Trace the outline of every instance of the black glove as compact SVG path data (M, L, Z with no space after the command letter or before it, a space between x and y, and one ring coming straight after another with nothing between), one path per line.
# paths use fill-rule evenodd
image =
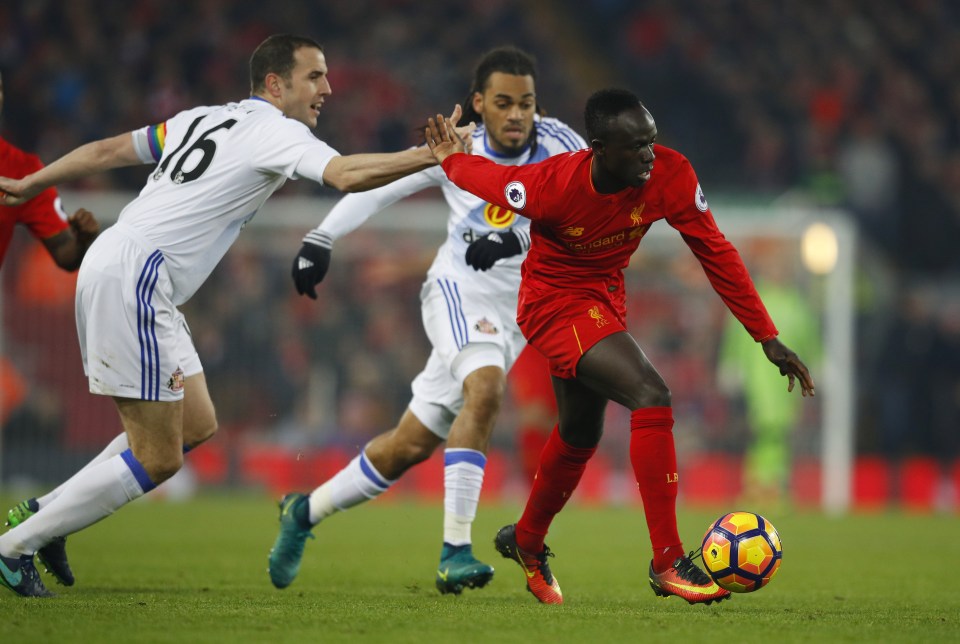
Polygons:
M323 280L329 268L331 259L333 238L327 233L316 228L304 237L302 246L292 265L292 276L297 292L301 295L307 294L311 299L317 299L315 286Z
M474 240L468 247L465 255L466 263L476 270L485 271L491 268L497 260L520 254L523 249L520 237L512 231L492 232L483 237Z

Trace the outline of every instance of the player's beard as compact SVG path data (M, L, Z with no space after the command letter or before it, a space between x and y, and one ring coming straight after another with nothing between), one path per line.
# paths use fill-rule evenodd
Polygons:
M515 143L511 140L506 140L502 136L497 138L496 141L505 154L510 155L516 155L523 151L526 147L532 143L533 137L535 131L532 127L530 131L525 138L520 139Z

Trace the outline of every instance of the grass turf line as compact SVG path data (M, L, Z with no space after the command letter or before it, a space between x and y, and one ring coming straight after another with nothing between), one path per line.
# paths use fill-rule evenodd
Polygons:
M784 541L784 563L769 587L716 606L689 606L678 598L658 599L649 589L645 573L651 555L640 508L588 508L571 505L558 518L547 540L558 556L550 563L563 588L566 604L561 607L540 606L525 590L520 568L496 554L491 541L499 526L516 520L520 507L482 504L473 532L475 555L497 568L490 586L455 597L438 595L433 583L442 532L442 507L382 500L334 517L316 529L317 540L308 542L301 574L291 587L279 592L268 583L265 558L277 531L276 501L261 495L206 496L184 503L140 501L68 540L68 550L78 581L72 589L57 587L46 573L43 580L60 596L52 600L24 600L3 589L0 600L7 632L19 642L89 642L111 640L146 642L365 642L421 642L427 640L483 642L681 641L687 639L734 642L775 641L960 641L960 598L950 590L960 568L950 544L960 532L957 516L880 514L835 519L809 513L770 514ZM724 510L681 510L680 527L687 549L694 548L709 523ZM4 499L3 509L19 499Z

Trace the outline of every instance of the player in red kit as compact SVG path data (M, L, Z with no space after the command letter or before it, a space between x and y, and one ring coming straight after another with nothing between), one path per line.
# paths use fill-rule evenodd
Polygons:
M542 452L538 473L520 520L499 530L494 544L503 556L517 561L525 571L528 589L543 603L562 604L562 592L546 561L551 553L543 542L549 527L576 487L601 438L606 403L612 400L631 409L630 457L642 499L653 551L649 572L650 585L658 596L678 595L691 603L708 603L728 598L729 592L720 588L685 553L677 529L675 505L678 483L670 389L626 329L623 269L650 226L661 218L677 230L701 264L713 288L788 381L789 392L799 379L802 396L814 395L814 381L797 355L782 343L735 247L719 232L689 161L676 151L656 144L657 130L653 117L633 93L611 88L591 95L585 108L586 131L592 149L556 156L539 163L520 167L499 166L462 152L462 144L443 117L428 120L427 143L452 182L484 199L530 218L532 245L523 267L517 321L528 342L548 358L559 410L559 423Z
M89 211L81 208L69 217L62 212L56 190L51 188L21 205L0 210L0 266L3 261L17 224L25 225L33 236L43 243L58 266L64 270L73 271L78 268L86 249L100 231L97 221ZM22 151L0 137L0 176L21 177L39 170L43 165L36 156Z
M87 248L99 232L99 226L93 215L85 209L79 209L68 218L61 209L56 188L49 188L20 206L0 209L0 266L2 264L16 224L26 225L33 236L43 243L58 266L64 270L73 271L78 268ZM44 167L38 157L20 150L0 137L0 176L19 178L32 173ZM3 106L3 83L0 75L0 112Z

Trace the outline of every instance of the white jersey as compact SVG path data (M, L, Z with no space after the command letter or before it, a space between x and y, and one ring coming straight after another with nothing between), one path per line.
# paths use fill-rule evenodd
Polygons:
M429 187L440 187L450 209L447 224L447 239L439 249L428 273L428 281L452 275L462 287L474 287L487 293L506 292L516 296L520 282L520 268L526 253L499 260L489 271L476 271L465 263L466 247L474 240L491 232L513 231L521 238L523 251L529 248L529 219L486 202L472 194L460 189L449 180L439 165L393 182L375 190L347 195L338 202L317 229L334 240L356 229L369 217L395 202ZM488 145L485 128L481 126L472 134L473 152L503 165L520 165L537 162L554 155L587 148L584 138L558 119L537 117L535 121L536 141L516 156L506 157L494 152Z
M172 301L175 306L186 302L206 279L238 236L241 228L253 217L269 196L283 185L287 179L306 178L322 183L322 174L329 160L339 153L315 137L303 123L285 117L279 109L264 100L252 98L220 106L199 107L179 113L162 124L146 127L133 133L134 145L142 161L159 164L138 196L120 214L117 225L132 230L147 243L162 253L173 288Z

